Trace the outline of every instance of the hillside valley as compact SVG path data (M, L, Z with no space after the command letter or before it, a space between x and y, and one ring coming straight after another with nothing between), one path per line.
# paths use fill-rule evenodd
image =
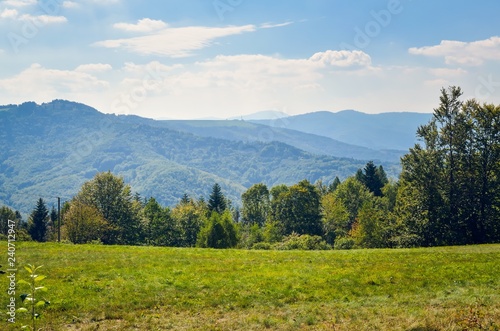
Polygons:
M262 182L269 186L280 184L292 184L304 179L314 182L320 180L329 184L337 175L342 179L353 174L375 154L363 159L362 148L359 153L359 160L350 157L335 157L321 152L320 144L316 144L316 154L312 148L306 151L290 144L302 140L305 135L293 137L293 130L269 129L261 125L248 123L249 129L240 129L246 122L234 121L237 125L221 131L221 122L207 123L213 126L212 130L223 132L218 136L196 133L194 123L189 130L178 127L182 122L157 121L133 116L119 116L101 113L83 104L60 100L39 105L30 101L20 105L0 106L0 144L5 147L0 151L0 203L29 214L37 198L43 197L51 206L58 196L67 201L77 192L82 184L99 172L110 171L120 176L142 197L154 196L161 203L168 206L176 204L185 193L193 197L207 197L212 185L217 181L231 200L238 205L242 193L253 184ZM284 140L289 135L289 144L271 139L240 139L245 135L258 133L260 129ZM397 176L400 164L384 160L383 165L389 176ZM324 144L324 150L335 149L335 145Z

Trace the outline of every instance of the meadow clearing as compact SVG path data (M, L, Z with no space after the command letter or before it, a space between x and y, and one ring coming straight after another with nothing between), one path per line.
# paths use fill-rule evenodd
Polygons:
M42 317L39 323L43 330L314 330L500 330L500 245L465 246L409 249L391 249L336 251L271 251L88 245L18 242L16 248L17 279L26 279L29 275L22 267L27 264L43 265L39 273L48 276L41 282L49 290L41 295L51 303L40 310ZM9 301L7 277L1 277L2 330L17 330L28 321L28 314L16 314L16 324L7 323L6 307ZM16 306L22 306L19 296L27 288L19 283L16 289ZM7 252L5 248L5 257L2 269L6 270Z

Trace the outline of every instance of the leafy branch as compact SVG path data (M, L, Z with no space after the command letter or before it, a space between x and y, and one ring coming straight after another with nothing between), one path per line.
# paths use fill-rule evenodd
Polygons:
M44 286L40 286L39 283L40 282L47 277L43 275L37 275L37 271L43 266L36 266L28 264L28 265L24 267L29 273L29 281L22 280L18 280L18 284L24 284L29 286L29 293L21 294L21 301L28 307L23 307L18 309L17 311L23 313L29 313L31 318L32 324L31 326L26 325L22 327L24 329L29 328L34 331L37 331L36 326L36 321L42 316L37 311L38 308L41 308L50 304L49 300L43 299L39 299L37 294L41 292L47 292L47 288Z

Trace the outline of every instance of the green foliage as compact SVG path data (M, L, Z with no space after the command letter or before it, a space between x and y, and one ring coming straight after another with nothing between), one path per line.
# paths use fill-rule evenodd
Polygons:
M320 202L319 194L314 185L310 184L306 179L292 186L278 194L272 201L271 206L271 218L279 223L282 230L282 234L286 236L294 232L300 234L321 235L322 233Z
M238 206L242 193L253 184L263 183L270 187L283 183L291 185L305 178L312 182L321 179L329 183L336 175L344 179L365 163L357 160L314 155L283 143L241 142L241 140L219 139L183 132L177 128L169 129L169 121L157 121L131 116L119 116L102 114L86 105L60 100L40 105L30 103L20 106L10 105L8 110L0 112L0 131L8 133L0 137L0 146L10 146L11 153L0 153L0 182L4 189L0 193L0 204L14 208L25 214L30 214L35 199L61 196L65 202L71 200L83 183L93 178L95 174L109 171L122 178L137 192L146 197L154 197L161 205L172 207L178 203L184 193L194 197L207 194L215 181L220 184L226 196ZM387 164L393 177L399 172L399 166L394 163ZM211 127L212 121L206 121L204 125ZM258 137L258 132L250 137ZM269 148L273 153L266 153Z
M332 193L335 198L333 205L333 212L336 218L336 224L335 226L336 236L344 236L351 231L353 225L356 221L360 209L366 202L371 200L373 196L363 184L353 177L349 177L338 186L336 190ZM344 207L336 207L335 205L340 203ZM345 210L347 213L347 221L345 218Z
M273 245L272 248L279 250L327 250L332 248L320 237L322 236L304 234L300 235L296 233L292 233L291 235L284 237L282 241Z
M249 249L254 247L256 243L260 243L264 241L264 236L263 229L258 224L254 223L255 224L242 224L240 232L241 233L238 247L245 248Z
M371 201L367 201L361 208L358 214L358 218L350 233L350 237L354 239L356 246L364 248L379 248L390 247L394 229L395 227L395 221L391 212L384 205L384 201L380 198L374 197Z
M31 240L31 237L28 233L27 223L23 221L19 212L15 211L8 207L2 206L0 209L0 240L8 240L9 229L15 228L16 232L15 233L16 240L21 241L27 240ZM9 219L13 222L9 225Z
M371 193L372 193L376 196L382 196L382 189L385 184L387 184L388 180L387 176L382 165L376 167L373 161L369 161L365 166L363 170L359 169L356 174L356 179L365 185Z
M177 227L169 208L163 208L154 198L150 198L144 207L143 212L143 223L142 225L144 237L144 242L149 245L160 246L180 246L180 234Z
M230 212L226 210L222 215L213 211L211 215L204 226L202 227L198 236L197 245L198 247L209 248L231 248L236 246L238 242L238 231L235 223L234 223Z
M29 328L34 331L37 331L36 322L41 318L41 314L39 313L39 309L43 307L47 306L51 303L48 300L40 298L39 294L48 292L46 286L40 286L40 282L47 277L43 275L38 275L37 272L42 266L35 266L29 264L23 268L29 273L28 281L20 279L17 283L20 285L27 285L29 288L29 292L25 294L21 294L20 296L23 303L26 307L19 308L16 312L23 313L29 313L31 321L31 325L26 325L22 327L22 329Z
M281 241L283 237L283 233L282 229L280 225L277 221L269 220L265 223L263 230L263 235L264 241L269 243L273 243Z
M108 227L102 237L102 241L106 244L137 244L140 239L140 228L139 217L135 212L132 202L132 196L130 186L125 184L123 178L115 176L110 172L103 172L95 175L93 179L84 183L75 199L81 203L95 208L103 216L105 221L109 223L110 227Z
M250 224L256 224L259 226L263 226L268 217L270 209L270 193L266 185L262 183L260 183L252 186L246 191L242 194L242 213L243 223Z
M207 210L206 206L202 203L191 200L189 203L181 203L172 209L171 215L175 222L178 230L179 236L178 240L179 246L186 247L193 247L196 245L198 234L203 224L207 222L206 218Z
M45 202L40 197L35 208L32 212L29 219L28 226L28 232L31 237L34 241L42 242L46 241L47 232L48 228L48 211L46 207Z
M462 102L460 98L463 92L457 87L441 90L440 105L434 112L434 117L429 124L420 127L417 133L424 143L424 147L418 144L401 160L403 166L395 209L398 217L399 233L402 238L418 238L410 241L415 244L429 246L498 242L500 238L500 222L498 222L500 202L498 172L500 168L500 107L486 104L482 105L473 100Z
M355 241L353 238L347 237L340 237L335 239L334 248L336 250L348 250L352 249L355 245Z
M329 193L323 197L321 201L322 211L322 219L325 239L329 244L333 244L336 238L339 237L347 236L350 230L352 224L351 224L348 211L341 199L339 199L334 193Z
M75 244L82 244L89 243L93 241L101 241L104 237L105 233L109 232L109 223L105 220L100 212L93 206L84 204L78 200L74 200L70 205L70 207L66 212L64 216L65 223L62 230L70 241Z
M212 191L209 198L208 205L208 210L211 212L215 212L220 214L224 212L227 208L227 204L226 199L219 184L215 183L212 188Z

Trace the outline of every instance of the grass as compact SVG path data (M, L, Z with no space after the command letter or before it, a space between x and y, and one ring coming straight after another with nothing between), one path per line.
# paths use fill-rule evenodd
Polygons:
M16 244L17 267L30 263L44 266L40 273L49 276L43 281L50 291L46 295L52 304L42 312L44 316L40 324L46 330L314 330L397 330L420 331L443 330L500 330L500 245L494 245L398 250L310 251L269 251L182 249L173 248L21 243ZM24 320L18 313L16 325L0 325L0 329L17 330ZM8 288L7 277L1 277L0 288ZM0 299L2 307L6 307L9 298L4 294ZM27 276L23 269L17 275L18 280Z

